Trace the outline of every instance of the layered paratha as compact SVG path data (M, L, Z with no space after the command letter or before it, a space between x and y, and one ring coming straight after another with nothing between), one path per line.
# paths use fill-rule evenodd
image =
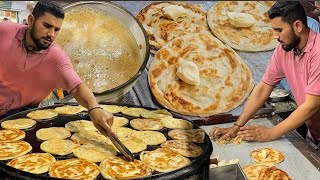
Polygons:
M133 132L132 135L130 135L141 140L147 144L148 145L157 145L162 143L166 141L166 137L161 132L153 131L137 131Z
M83 111L84 111L88 110L80 105L76 106L65 105L65 106L58 107L53 110L59 114L66 115L73 115L79 113Z
M131 151L129 152L136 153L140 152L146 149L147 148L147 144L143 141L142 140L132 136L128 136L130 137L123 137L118 139Z
M252 151L251 156L252 159L257 163L272 163L276 164L281 162L284 161L284 154L278 150L271 148L262 148Z
M214 35L227 44L233 48L238 50L245 51L253 52L258 51L265 51L274 49L278 44L277 40L273 36L273 30L268 15L267 11L271 8L274 2L260 1L222 1L224 2L219 2L211 7L208 11L207 18L208 24Z
M165 107L171 110L179 113L188 115L207 116L230 111L240 105L249 94L253 87L253 78L249 68L236 52L211 35L205 34L195 34L178 37L171 41L160 49L156 54L150 65L148 77L151 90L158 102ZM176 75L180 67L179 75ZM194 81L194 85L189 84Z
M84 120L75 120L77 121L72 121L65 124L65 127L72 132L87 131L97 131L97 130L92 121Z
M193 143L187 142L185 142L181 140L170 140L161 144L161 147L178 153L182 155L182 156L189 157L196 157L200 156L203 152L202 148L199 146Z
M26 116L32 119L37 120L50 120L58 116L58 113L54 112L56 111L48 110L37 110L33 111L27 114Z
M73 150L73 154L77 157L83 159L85 159L91 162L100 162L106 158L110 156L115 156L117 152L116 151L113 147L114 146L108 145L110 146L104 145L104 146L96 144L95 145L91 144L84 144L86 145L81 145L81 146L76 148Z
M275 167L275 166L267 168L266 168L260 171L259 175L258 180L274 180L272 179L277 180L291 180L291 179L288 174L284 171Z
M180 36L190 33L210 33L210 30L207 24L206 17L206 13L199 5L186 3L176 2L156 2L150 4L144 8L138 13L136 17L140 22L143 26L147 33L149 41L151 54L154 54L163 46L168 42L173 39ZM177 19L173 17L172 13L175 15L180 14Z
M274 166L274 164L253 164L249 165L242 167L243 171L246 176L248 180L258 180L259 175L261 171L267 168Z
M175 140L181 140L186 142L203 143L204 141L205 136L205 132L201 129L193 129L189 130L179 129L175 129L168 132L168 136Z
M160 119L145 118L143 119L134 119L130 121L130 125L135 129L140 130L159 130L163 128L164 127Z
M135 159L133 162L129 162L119 157L108 157L103 161L101 162L100 167L101 172L102 176L106 179L134 179L144 177L152 174L152 169L145 163L141 161Z
M65 139L70 137L71 136L71 132L67 129L63 127L51 127L49 128L43 128L39 129L36 133L36 137L41 140L59 139Z
M24 138L25 138L26 133L23 131L19 129L3 129L5 130L0 130L0 142L11 142L23 139Z
M60 160L55 162L49 169L49 176L52 177L60 178L65 179L81 179L92 180L96 178L100 173L99 168L96 164L89 161L83 159L73 158L74 159Z
M148 164L153 170L160 172L167 172L175 170L186 166L190 164L191 162L189 159L183 156L178 153L162 148L159 148L153 151L143 151L140 155L140 159L144 162Z
M1 124L1 127L7 129L27 129L33 127L36 123L37 122L33 120L28 118L21 118L17 119L3 121Z
M44 141L44 142L40 144L40 149L45 152L56 155L60 155L63 156L72 153L73 149L77 148L79 145L74 143L74 142L70 140L54 139L49 139L51 140Z
M126 118L125 117L113 116L113 122L112 126L121 127L127 125L129 122L130 121Z
M56 160L51 154L47 153L30 153L32 154L27 154L13 159L7 163L7 165L23 171L29 172L35 174L42 174L48 172L49 168Z
M81 132L74 133L71 137L70 139L76 143L81 144L89 144L96 143L103 144L109 142L109 139L103 135L99 132L95 131L79 131Z
M23 141L16 141L12 142L0 142L0 160L6 160L15 158L26 154L32 150L32 146L27 142Z

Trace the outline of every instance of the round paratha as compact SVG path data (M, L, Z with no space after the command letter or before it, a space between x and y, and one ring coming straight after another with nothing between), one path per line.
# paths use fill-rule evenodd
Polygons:
M243 171L246 176L248 180L258 180L259 175L261 171L267 168L274 166L274 164L253 164L249 165L242 167Z
M238 50L245 51L253 52L260 51L265 51L274 49L278 44L277 40L273 36L273 30L268 15L267 11L271 8L274 2L260 1L222 1L224 2L219 2L211 7L208 11L207 18L208 24L214 35L227 44L233 48ZM252 21L248 22L248 19L252 19Z
M276 164L281 162L284 161L284 154L278 150L271 148L262 148L252 151L251 156L252 159L257 163L272 163Z
M134 131L131 136L132 136L141 140L147 144L148 145L157 145L162 143L166 141L166 137L161 132L153 131Z
M6 160L15 158L26 154L32 150L32 146L27 142L23 141L16 141L12 142L0 142L0 160Z
M181 140L170 140L161 144L161 147L178 153L182 155L182 156L189 157L195 157L193 158L200 156L203 152L202 148L199 146L193 143L187 142L185 142Z
M60 155L63 156L72 153L73 149L77 148L79 145L74 143L74 142L70 140L55 139L52 139L45 141L40 144L40 149L45 152L56 155Z
M56 111L50 110L46 109L48 110L36 110L28 113L26 116L32 119L37 120L50 120L58 116L58 113L54 112Z
M3 129L5 130L0 130L0 142L11 142L23 139L24 138L25 138L26 133L23 131L19 129Z
M47 153L30 153L13 159L7 163L7 165L23 171L29 172L35 174L40 174L48 172L49 168L56 160L51 154Z
M87 131L97 131L97 130L92 121L86 120L75 120L77 121L72 121L65 124L65 127L72 132Z
M66 115L73 115L79 113L83 111L84 111L88 110L80 105L76 106L65 105L65 106L58 107L53 110L59 114Z
M205 136L205 132L201 129L193 129L189 130L179 129L175 129L168 132L168 136L175 140L181 140L186 142L203 143L204 141Z
M96 145L90 144L84 144L86 145L82 145L73 150L73 154L77 157L83 159L85 159L91 162L100 162L106 158L107 157L111 156L115 156L117 152L116 151L111 145L102 145L94 144Z
M199 5L187 3L175 2L156 2L150 4L142 9L137 15L136 17L140 22L143 26L147 33L149 41L150 47L150 53L154 54L164 45L171 40L177 37L190 33L210 33L210 30L207 24L206 17L206 13ZM166 16L164 8L172 5L176 5L171 11L175 14L179 13L177 6L184 9L185 15L174 20Z
M3 121L1 124L1 127L7 129L27 129L33 127L36 123L37 122L33 120L28 118L21 118L17 119Z
M135 159L133 162L129 162L119 157L108 157L103 161L101 162L100 167L101 173L104 178L109 179L134 179L150 175L152 174L152 169L145 163L141 161Z
M36 137L41 140L59 139L65 139L70 137L71 136L71 132L67 129L63 127L51 127L49 128L43 128L39 129L36 133Z
M278 167L273 166L273 167L266 168L260 171L259 175L258 180L273 180L271 179L279 180L277 179L282 180L291 180L291 179L288 174L284 171L280 169L276 168Z
M140 130L159 130L163 128L164 127L160 119L156 119L148 118L148 119L146 118L142 119L138 118L140 119L134 119L130 121L130 125L135 129Z
M170 117L164 117L166 118L162 118L161 120L163 124L166 128L175 129L191 129L193 128L193 124L190 122L186 120Z
M195 34L178 37L171 41L160 49L156 54L150 66L148 77L151 90L158 102L165 107L171 110L179 113L188 115L207 116L230 111L240 105L252 90L254 83L252 75L249 68L236 52L211 35L205 34ZM191 85L180 79L177 74L178 69L187 62L192 62L194 66L185 69L181 72L191 76L199 76L199 85ZM198 70L194 69L195 66Z

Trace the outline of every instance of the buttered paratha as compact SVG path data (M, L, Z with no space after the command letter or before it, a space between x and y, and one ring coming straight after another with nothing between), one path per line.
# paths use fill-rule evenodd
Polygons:
M6 160L15 158L26 154L32 150L32 146L27 142L23 141L16 141L12 142L0 142L0 160Z
M230 111L240 105L249 94L253 87L253 78L249 68L236 52L211 35L205 34L194 34L178 37L171 41L164 46L156 53L154 58L150 65L148 77L151 90L158 102L165 107L171 110L179 113L188 115L207 116Z
M144 162L148 164L153 170L160 172L167 172L175 170L186 166L190 164L191 162L189 159L175 152L163 148L159 148L153 151L143 151L140 155L140 159Z
M101 162L100 167L101 173L104 178L109 179L134 179L146 176L151 175L152 171L152 169L145 163L141 161L135 159L133 162L129 162L119 157L108 157L103 161Z
M175 140L181 140L187 142L203 143L204 141L205 136L205 132L201 129L193 129L189 130L179 129L175 129L168 132L168 136Z
M39 174L46 173L49 169L49 167L57 160L51 154L47 153L30 153L13 159L7 163L7 165L23 171L29 172L35 174Z
M243 171L246 176L248 180L258 180L259 175L261 171L267 168L274 166L274 164L253 164L249 165L242 167Z
M55 112L51 110L37 110L33 111L27 114L26 116L32 119L37 120L48 120L54 118L58 116L58 113Z
M49 128L43 128L39 129L36 133L36 137L41 140L58 139L65 139L70 137L71 136L71 132L67 129L63 127L51 127Z
M272 163L276 164L282 162L284 159L284 154L278 150L277 150L273 148L262 148L252 151L251 156L252 159L257 163Z
M277 46L278 43L276 39L273 38L273 30L268 15L267 11L271 8L274 2L262 1L222 1L224 2L219 2L211 7L208 12L207 18L208 24L214 35L227 44L233 48L238 50L245 51L253 52L258 51L265 51L273 49Z
M0 142L11 142L23 139L24 137L25 139L25 132L19 129L3 129L5 130L0 130Z
M65 179L81 179L92 180L96 178L100 173L99 168L96 164L89 161L83 159L73 158L74 159L60 160L55 162L49 169L49 176L52 177L60 178Z
M135 129L140 130L159 130L163 128L164 127L160 119L145 118L143 119L134 119L130 121L130 125Z
M267 168L266 168L260 171L259 175L258 180L274 180L272 179L279 180L277 179L282 180L291 180L291 179L288 174L284 171L275 167L275 166Z
M161 147L178 153L182 155L182 156L189 157L196 157L200 156L203 152L202 148L193 143L187 142L185 142L181 140L170 140L161 144Z
M28 118L20 118L16 119L3 121L1 124L1 127L7 129L27 129L33 127L36 123L37 122L33 120Z
M147 33L150 45L150 49L151 53L155 54L158 50L168 42L173 39L180 36L190 33L197 33L204 32L209 33L210 31L206 21L206 13L199 5L187 3L175 2L156 2L150 4L141 10L136 17L140 22L143 26Z

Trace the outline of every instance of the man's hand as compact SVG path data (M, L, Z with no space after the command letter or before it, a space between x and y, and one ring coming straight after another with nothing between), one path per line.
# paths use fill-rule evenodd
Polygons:
M213 139L219 139L224 140L224 139L236 137L238 132L241 129L237 126L231 126L233 127L226 128L222 128L216 127L212 128L210 132L209 131L209 136Z
M113 123L113 114L103 110L99 108L97 108L90 111L90 116L92 121L97 129L103 134L108 133L112 133L110 134L115 135L113 131L112 132L111 127Z
M241 127L239 133L238 131L238 135L246 141L255 141L262 142L271 141L275 138L272 137L272 130L271 128L267 128L263 126L259 125L254 125L252 126L247 126Z

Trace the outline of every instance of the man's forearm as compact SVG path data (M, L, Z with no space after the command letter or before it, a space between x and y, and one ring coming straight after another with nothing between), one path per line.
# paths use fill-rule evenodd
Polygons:
M98 106L96 99L93 94L87 86L83 84L81 84L75 88L71 91L71 95L76 99L78 103L89 110L90 109L94 107Z

